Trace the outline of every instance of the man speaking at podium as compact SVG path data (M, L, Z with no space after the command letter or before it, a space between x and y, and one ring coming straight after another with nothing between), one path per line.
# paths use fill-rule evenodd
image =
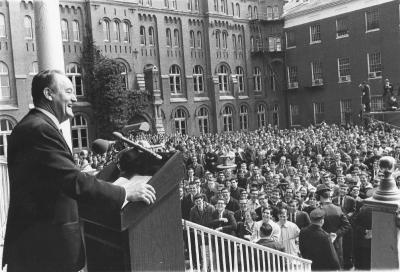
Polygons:
M93 203L100 201L112 209L121 209L127 201L143 201L150 204L155 202L155 192L153 187L144 183L130 183L125 182L123 187L104 182L82 172L75 166L71 151L60 130L60 123L73 117L72 106L76 99L71 81L62 72L55 70L47 70L41 72L34 77L32 83L32 96L35 107L15 127L9 139L8 152L8 162L10 185L10 202L4 247L3 266L8 263L8 272L23 271L78 271L84 267L85 261L85 253L82 233L79 222L78 207L78 202Z

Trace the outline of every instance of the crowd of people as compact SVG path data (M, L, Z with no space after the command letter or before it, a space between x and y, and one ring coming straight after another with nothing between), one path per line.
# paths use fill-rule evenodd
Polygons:
M317 226L318 231L327 234L329 238L326 249L334 248L333 252L328 253L316 252L321 262L313 263L313 269L350 269L354 267L358 269L370 269L371 228L371 212L363 206L363 200L372 195L382 176L378 163L380 157L388 155L398 160L400 156L400 131L379 123L372 122L365 127L355 125L346 127L324 124L301 129L280 129L269 127L254 131L245 131L196 136L149 134L130 135L131 139L137 142L158 145L159 151L168 152L181 151L184 156L187 176L180 182L180 193L182 218L210 228L295 255L311 259L310 247L318 245L318 238L310 241L306 233ZM83 165L91 163L91 168L100 169L111 154L98 157L90 154L76 155L77 161L84 161ZM332 256L332 261L326 260L327 256Z

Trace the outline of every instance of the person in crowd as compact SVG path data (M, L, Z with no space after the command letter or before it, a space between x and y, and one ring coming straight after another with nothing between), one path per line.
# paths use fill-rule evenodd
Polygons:
M225 187L225 188L221 190L222 197L224 198L226 205L226 209L233 212L234 213L240 209L238 200L230 196L230 192L228 188Z
M346 216L342 211L340 207L338 207L331 202L331 188L325 185L326 184L322 184L317 187L317 195L319 198L320 205L320 209L324 211L325 215L324 219L324 223L322 227L326 232L334 236L335 238L333 242L338 258L339 258L341 267L343 267L343 236L351 229L351 225Z
M370 87L367 81L363 81L362 84L359 85L360 90L361 88L362 99L363 111L367 112L368 114L371 110L371 105L370 107L371 102Z
M259 234L259 230L261 226L263 223L268 224L270 224L273 229L273 230L270 236L274 241L279 241L280 235L280 228L278 224L273 221L271 211L270 209L264 209L262 213L262 220L257 222L256 221L255 230L253 233L253 238L252 236L251 240L257 240L260 238Z
M195 205L194 200L195 195L198 193L196 184L193 182L189 184L189 190L187 195L183 197L182 201L181 199L182 217L184 219L189 220L190 216L190 212L193 206Z
M239 201L239 205L240 209L235 212L234 215L235 218L238 224L241 222L243 223L245 220L245 214L247 211L247 199L244 198L240 198Z
M231 184L230 191L231 197L236 198L234 199L238 200L240 199L241 191L245 189L243 189L238 186L238 182L236 178L231 178L230 180Z
M256 222L257 216L254 212L246 211L244 217L245 218L243 222L239 222L237 225L237 237L251 241L250 240L252 236L253 238L253 234L255 231Z
M309 226L301 230L299 234L299 247L301 255L304 258L312 260L311 269L315 271L330 270L328 271L340 270L340 263L335 249L332 242L332 237L326 232L321 228L324 224L324 220L325 214L324 210L317 208L312 211L310 215L311 223Z
M299 230L309 225L310 223L310 219L308 213L303 211L299 210L299 202L297 199L293 199L289 201L288 206L287 220L294 223L298 226Z
M300 231L299 227L294 223L290 221L286 220L288 219L288 212L286 208L281 208L283 209L280 209L278 214L279 220L278 224L280 228L280 235L279 242L284 246L285 252L293 255L298 256L299 254L299 249L297 243L297 239L299 235Z
M252 187L250 193L250 199L248 201L247 207L249 211L255 211L260 205L258 199L258 197L259 191L257 187Z
M265 193L264 192L259 194L258 199L260 205L259 207L255 209L256 217L257 215L257 220L261 220L262 218L262 211L267 208L269 208L268 200Z

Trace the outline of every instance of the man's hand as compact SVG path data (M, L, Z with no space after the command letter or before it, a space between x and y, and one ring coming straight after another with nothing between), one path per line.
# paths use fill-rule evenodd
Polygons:
M156 198L155 193L156 193L154 189L151 185L147 184L147 179L142 179L144 180L130 180L130 181L123 184L120 184L120 186L124 187L126 192L126 200L132 202L140 201L144 201L147 204L151 204L155 202Z
M219 220L225 223L229 222L228 221L228 219L226 218L220 218Z

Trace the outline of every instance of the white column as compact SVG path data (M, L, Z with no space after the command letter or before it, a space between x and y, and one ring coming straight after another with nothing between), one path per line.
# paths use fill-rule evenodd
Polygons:
M56 69L65 72L63 49L61 34L60 19L59 4L59 0L35 0L34 3L36 43L39 71L47 69ZM61 124L64 136L72 151L71 131L69 119Z

